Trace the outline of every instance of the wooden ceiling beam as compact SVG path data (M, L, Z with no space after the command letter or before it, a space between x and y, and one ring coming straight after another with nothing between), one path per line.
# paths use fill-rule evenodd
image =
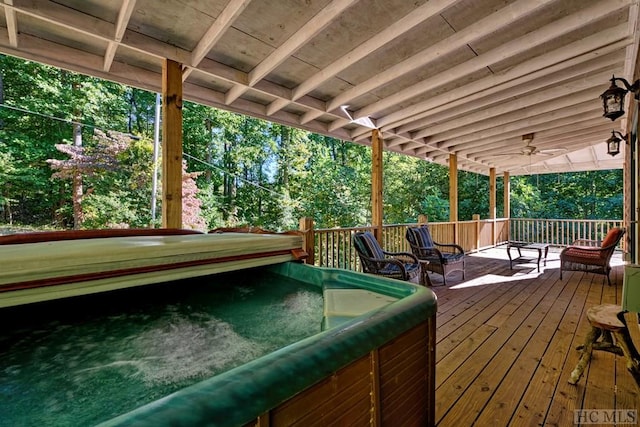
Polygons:
M115 26L114 24L64 6L52 1L46 0L31 0L27 1L19 0L11 0L12 5L5 2L3 8L12 10L18 14L22 14L33 17L48 23L94 38L110 41L115 33Z
M377 119L383 130L396 129L401 132L407 129L413 129L427 125L430 116L469 104L476 101L479 109L485 104L485 97L508 90L514 90L514 96L519 95L517 88L528 82L547 77L555 71L576 65L580 66L596 57L596 61L603 57L610 59L607 55L614 55L618 56L620 49L628 45L629 41L625 39L618 41L599 49L593 50L571 58L575 45L569 45L561 50L566 52L566 60L560 58L558 64L545 67L544 63L551 64L551 60L540 64L543 68L530 73L523 69L510 69L506 74L494 75L455 89L423 103L407 108L405 119L398 119L402 117L396 113ZM534 60L526 63L532 67L528 70L536 70ZM424 111L411 116L411 111L420 111ZM519 78L513 78L515 74L521 74ZM421 118L425 118L425 122L419 122ZM616 31L620 36L622 31Z
M121 16L123 25L119 31L115 25L99 19L46 0L31 0L27 2L21 2L15 5L0 4L6 11L12 11L39 19L51 24L78 31L82 34L109 43L114 43L157 58L159 69L162 60L166 58L185 64L190 64L193 59L193 53L158 41L142 34L134 32L126 32L125 22L133 9L133 2L122 5L119 16ZM244 93L249 87L249 75L227 66L205 58L198 64L198 71L216 78L220 78L238 88L237 91ZM252 89L259 91L275 98L279 98L282 87L269 82L259 81ZM298 102L293 102L306 110L319 111L318 117L324 113L324 105L321 101L309 102L310 98L304 98ZM57 54L55 49L43 57L47 58ZM102 61L101 72L105 72L106 63ZM342 119L341 115L328 114L336 119ZM118 34L122 38L118 43L115 38ZM266 86L270 87L268 92L261 88ZM300 120L296 120L296 126L301 125ZM291 96L290 90L286 89L289 97ZM53 42L52 46L59 46ZM61 58L61 63L66 62Z
M600 90L595 87L553 99L528 106L522 106L507 113L490 117L481 121L470 122L458 128L453 128L430 136L433 142L429 145L436 145L441 148L447 148L453 146L459 146L464 142L474 141L480 132L489 133L495 128L517 130L522 134L531 133L526 130L531 126L541 123L551 117L569 116L574 114L574 108L580 108L581 103L583 108L601 108L596 101Z
M488 153L467 158L480 162L486 162L489 164L500 165L500 158L512 156L513 157L528 157L528 155L524 155L517 151L518 149L523 147L513 147L513 151L506 153L499 154L493 153ZM600 135L592 135L579 140L574 140L571 142L564 144L562 148L565 148L569 151L577 148L584 147L585 143L595 143L603 141ZM544 156L533 154L534 158L545 158L549 159L567 154L567 152L562 152L560 151L555 154L552 154L548 156ZM534 144L539 151L544 149Z
M352 100L372 91L410 72L425 66L453 50L464 47L469 44L498 30L513 21L526 16L536 9L551 1L547 0L536 2L525 0L519 0L453 34L445 39L416 54L342 93L328 103L328 112L343 105L349 104ZM369 109L365 107L356 113L355 117L362 117L369 114Z
M216 18L214 22L205 33L192 52L190 65L194 67L198 66L208 53L235 21L249 4L252 0L230 0L220 14Z
M557 20L536 30L530 32L523 36L508 42L492 50L451 68L444 72L416 83L397 92L390 96L368 105L355 112L354 117L362 117L372 115L408 100L427 91L464 77L474 72L504 60L515 56L554 39L561 37L590 23L598 20L614 12L628 7L628 2L624 0L613 0L605 2L599 2L583 9L573 14ZM333 105L333 101L329 103L330 110Z
M294 100L318 87L329 79L393 40L399 37L423 22L440 13L447 8L459 2L461 0L438 0L428 2L417 9L412 11L399 20L384 29L354 49L333 62L296 87L293 91L293 98Z
M530 133L535 133L542 130L572 124L578 121L597 118L602 116L601 106L591 100L578 105L571 109L563 110L545 114L531 119L526 119L528 124L526 127ZM456 145L450 145L446 147L438 145L439 152L445 149L452 152L463 150L470 147L479 148L485 143L495 142L495 138L513 138L522 136L522 131L523 123L510 123L510 124L498 126L478 133L474 135L469 135L458 139ZM425 153L428 157L432 157L431 153L437 154L433 148L427 147Z
M460 147L463 143L472 142L483 137L502 134L506 132L516 131L521 134L532 133L525 130L533 126L542 124L550 119L573 116L579 111L593 110L602 107L596 102L598 94L592 90L586 90L581 92L522 109L487 120L456 129L432 135L432 139L439 148Z
M461 0L436 0L425 3L417 9L413 10L402 18L391 25L385 28L363 43L336 60L316 73L293 89L291 101L294 101L313 90L352 65L383 46L407 32L428 19L440 13L447 8L459 2ZM283 108L287 103L283 100L277 100L269 106L268 111L275 111L276 109Z
M612 73L618 71L623 63L610 55L608 55L595 61L557 73L548 76L548 78L539 79L471 101L463 102L457 102L450 108L439 108L440 112L395 129L396 132L402 133L414 131L410 134L417 138L429 135L434 123L445 123L452 120L457 122L460 118L478 114L477 112L486 109L492 109L496 112L501 111L495 107L507 103L516 108L517 104L522 105L521 100L526 99L533 101L543 101L545 96L549 99L555 98L579 91L589 87L602 86L602 76L607 76L603 81L608 81ZM593 77L596 72L598 77ZM547 95L540 96L543 93Z
M611 57L619 55L619 51L631 42L626 35L626 25L618 26L601 32L524 62L502 73L492 75L452 90L378 119L377 123L383 131L394 132L403 132L410 129L426 125L418 120L423 119L428 123L429 117L443 112L454 111L469 104L477 108L482 108L486 103L486 96L513 90L513 96L524 93L517 88L524 89L526 84L541 79L546 79L558 72L562 78L566 71L577 67L589 71L591 62L596 69L611 62ZM594 43L603 43L604 47L594 50ZM565 74L568 79L572 74ZM406 127L397 128L406 124Z
M443 108L439 110L443 113L450 111L458 112L459 111L466 111L465 106L469 105L474 109L480 109L485 107L489 103L483 98L477 99L476 102L468 102L468 97L459 98L459 102L455 102L451 103L450 108ZM571 70L578 68L582 69L586 72L591 72L602 68L611 63L613 58L611 53L600 56L602 51L595 51L597 58L588 62L580 67L575 67ZM392 128L383 128L384 133L392 140L404 141L406 139L419 140L424 143L433 142L433 138L428 138L429 142L422 138L418 138L416 134L410 135L405 133L401 133L402 129ZM518 96L526 94L526 93L540 88L528 85L526 90L519 86L512 88L514 91L513 96ZM368 135L359 128L352 133L353 141L359 141L362 137ZM436 115L432 117L433 122L444 121L451 116L447 115ZM575 74L575 70L568 73L560 73L562 77L568 78L581 76L579 74ZM394 135L402 138L396 139ZM616 48L620 49L621 45ZM505 92L501 90L499 93ZM583 57L588 55L581 55ZM463 89L467 86L460 88Z
M333 0L324 8L290 37L265 59L254 68L248 75L248 82L249 86L253 86L276 68L324 29L337 17L359 0ZM241 86L236 86L230 90L224 102L230 104L245 92L247 89Z
M10 46L16 49L18 45L18 41L17 34L18 36L17 21L16 14L14 9L8 8L4 8L5 14L5 18L7 26L7 30L9 41ZM5 5L13 6L13 0L4 0Z
M428 127L411 134L411 137L417 139L433 135L441 134L461 128L465 130L480 122L491 127L496 121L503 122L508 121L510 116L521 116L525 113L529 115L538 114L580 102L576 94L585 92L588 96L602 91L602 84L610 78L612 70L608 69L602 72L591 75L585 78L567 82L563 84L554 86L538 91L530 91L531 95L524 95L508 101L503 97L492 99L488 105L471 113L458 116L446 122Z
M607 134L607 130L610 130L610 124L603 123L598 125L567 133L550 137L539 137L539 135L543 135L544 131L535 134L534 140L529 144L539 149L560 148L565 148L565 145L580 141L585 138L597 137L604 138ZM489 144L484 144L480 147L476 148L470 147L470 148L458 151L459 154L472 159L477 159L481 156L489 156L504 153L506 145L512 148L516 146L523 148L522 139L514 136L513 138L501 139Z
M108 42L108 45L105 53L103 71L108 72L115 56L116 51L128 26L129 21L137 0L124 0L119 11L115 29L114 39Z

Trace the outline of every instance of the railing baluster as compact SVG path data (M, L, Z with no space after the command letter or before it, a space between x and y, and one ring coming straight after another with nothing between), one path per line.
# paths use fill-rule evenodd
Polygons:
M469 253L493 246L492 229L494 221L496 228L496 244L502 244L509 240L528 241L563 246L571 245L576 240L589 239L602 240L611 228L624 226L622 220L583 220L561 219L505 218L506 219L462 221L457 222L458 232L458 241ZM360 263L352 242L352 234L358 231L372 230L372 226L362 227L323 229L314 229L316 258L315 265L327 267L343 268L361 271ZM405 239L407 227L415 224L392 224L383 226L383 247L390 252L405 252L411 251ZM440 242L452 242L456 223L451 222L429 223L434 240ZM477 228L479 224L479 236Z

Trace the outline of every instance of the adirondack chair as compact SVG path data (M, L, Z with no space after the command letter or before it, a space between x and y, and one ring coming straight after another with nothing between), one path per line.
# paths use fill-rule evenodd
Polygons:
M610 276L611 267L610 260L618 244L626 231L621 228L611 228L602 241L594 240L579 240L575 241L569 246L563 249L560 254L560 279L562 279L563 271L582 271L605 275L609 285L611 285Z
M413 254L420 260L429 261L426 265L426 269L435 273L442 274L444 285L446 285L446 277L450 274L456 271L461 271L463 280L465 276L464 269L464 260L465 254L463 249L460 245L452 244L438 243L433 240L428 227L426 225L415 227L409 227L406 232L406 238L409 243Z
M372 233L368 231L356 232L353 237L353 243L360 260L362 266L363 272L373 274L405 281L410 281L416 278L421 272L421 266L418 260L413 254L404 252L390 252L384 251Z

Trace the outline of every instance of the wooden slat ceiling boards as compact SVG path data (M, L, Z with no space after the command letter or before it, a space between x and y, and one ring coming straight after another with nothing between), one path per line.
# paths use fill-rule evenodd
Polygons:
M371 128L380 129L385 149L447 165L451 153L457 154L459 169L487 175L492 167L499 173L521 174L622 168L624 155L608 156L605 142L613 129L625 132L626 116L613 122L603 117L599 95L607 88L612 74L633 81L638 49L638 3L634 0L252 0L0 0L0 52L154 91L160 91L163 57L183 64L184 99L367 145L371 144ZM522 139L532 133L533 140Z

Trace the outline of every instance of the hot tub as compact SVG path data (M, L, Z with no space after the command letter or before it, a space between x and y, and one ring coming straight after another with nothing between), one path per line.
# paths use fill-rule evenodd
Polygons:
M305 333L303 337L213 376L197 379L194 383L153 398L121 413L88 421L70 419L60 420L59 425L95 424L110 425L186 426L201 425L235 426L250 425L326 425L332 423L347 425L433 425L435 400L435 325L436 297L429 289L402 282L336 269L323 269L280 259L287 250L279 246L292 246L290 236L255 236L260 243L271 238L279 242L270 251L261 246L257 253L270 254L271 262L260 260L243 253L242 268L234 269L224 265L228 256L218 254L215 273L201 266L202 274L186 276L205 280L215 298L219 281L236 282L247 292L251 292L250 286L241 283L248 278L275 278L292 292L311 292L309 299L322 305L314 313L317 330ZM133 279L121 275L113 284L108 281L114 277L91 278L87 284L77 280L81 274L73 270L74 283L52 284L51 278L46 278L48 290L66 286L73 290L75 296L68 298L69 289L46 303L32 286L28 297L36 299L27 305L15 304L2 310L3 324L18 326L10 320L24 318L24 312L43 304L50 313L61 307L61 315L73 317L73 306L82 314L82 322L90 322L94 311L91 305L127 299L151 300L158 289L177 289L185 283L167 270L174 282L163 283L147 270L138 270L147 286L121 290ZM18 387L8 388L6 380L0 388L0 406L7 408L15 393L28 393ZM189 338L176 349L188 355L193 351L182 349L190 341L201 342L199 332L188 328L177 335ZM0 366L0 372L9 373L22 369L47 369L41 366L17 367L14 359L8 366ZM0 341L5 362L16 344L14 339ZM120 259L117 270L134 276L133 270L141 267L122 264ZM273 319L275 330L288 327L287 316ZM83 405L83 397L68 389L71 404ZM147 314L141 313L136 319L144 334ZM15 302L21 290L14 287L7 291ZM65 379L52 377L50 381L73 388ZM230 240L226 233L224 238L207 235L213 248L217 239ZM76 290L81 288L95 294L91 297L79 295ZM34 353L42 350L43 341L35 339ZM189 270L182 259L174 264L180 269ZM272 302L273 310L281 310L283 306ZM109 245L115 245L120 238L110 238ZM25 335L38 333L38 324L35 330L25 331ZM33 285L35 278L18 282ZM202 235L185 240L203 241ZM232 326L233 332L242 335L240 328ZM116 381L108 375L100 381ZM109 311L108 316L118 318L118 314ZM11 423L10 412L3 420ZM131 375L141 375L134 368Z

